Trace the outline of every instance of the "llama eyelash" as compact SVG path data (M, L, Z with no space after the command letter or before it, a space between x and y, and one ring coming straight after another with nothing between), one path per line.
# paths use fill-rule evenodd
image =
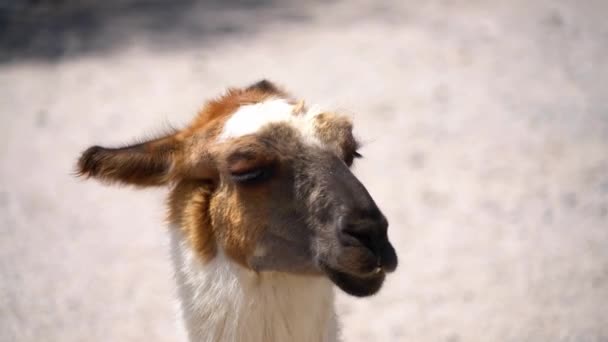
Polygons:
M256 168L249 171L237 173L232 172L231 175L232 179L237 182L243 184L251 184L261 182L268 179L272 176L272 172L269 167L259 167L261 168Z

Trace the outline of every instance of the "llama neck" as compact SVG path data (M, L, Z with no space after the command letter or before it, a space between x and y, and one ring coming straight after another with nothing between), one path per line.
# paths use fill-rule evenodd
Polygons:
M172 255L176 270L176 276L184 324L191 342L214 341L299 341L322 342L337 341L337 328L333 299L333 286L326 278L301 276L275 272L256 273L231 262L220 250L213 260L203 264L184 239L180 230L171 226L171 235Z

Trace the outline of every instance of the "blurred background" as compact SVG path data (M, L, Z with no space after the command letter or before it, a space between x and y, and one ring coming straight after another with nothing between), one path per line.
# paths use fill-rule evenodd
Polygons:
M345 341L608 341L608 1L525 0L499 1L451 0L407 1L287 1L1 0L0 15L0 341L178 341L172 272L169 262L163 203L165 191L110 188L73 178L73 163L84 148L94 144L115 145L188 122L205 101L231 86L242 86L267 76L299 97L352 114L357 134L365 144L355 170L390 220L389 235L398 250L400 266L376 297L356 300L339 293L338 306Z

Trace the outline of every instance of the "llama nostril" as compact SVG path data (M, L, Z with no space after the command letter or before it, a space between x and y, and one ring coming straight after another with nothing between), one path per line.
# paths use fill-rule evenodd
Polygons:
M338 235L341 243L346 246L361 246L369 249L376 254L377 248L378 236L382 236L381 231L378 231L375 224L369 220L350 220L342 219L340 221Z
M358 246L362 245L365 247L372 249L372 243L370 235L368 233L362 232L356 230L351 228L351 229L348 228L344 229L340 229L338 234L340 242L344 245L349 246Z

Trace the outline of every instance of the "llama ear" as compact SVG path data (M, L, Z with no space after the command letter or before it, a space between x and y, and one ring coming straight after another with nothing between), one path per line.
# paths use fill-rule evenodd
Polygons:
M245 89L248 90L257 90L266 93L280 94L283 92L275 84L265 79L263 79L251 85L250 85Z
M98 146L93 146L84 151L78 161L77 168L77 175L89 178L94 178L109 183L119 183L142 186L156 186L165 184L170 180L170 176L178 146L178 144L173 135L141 143L119 148L106 148Z

